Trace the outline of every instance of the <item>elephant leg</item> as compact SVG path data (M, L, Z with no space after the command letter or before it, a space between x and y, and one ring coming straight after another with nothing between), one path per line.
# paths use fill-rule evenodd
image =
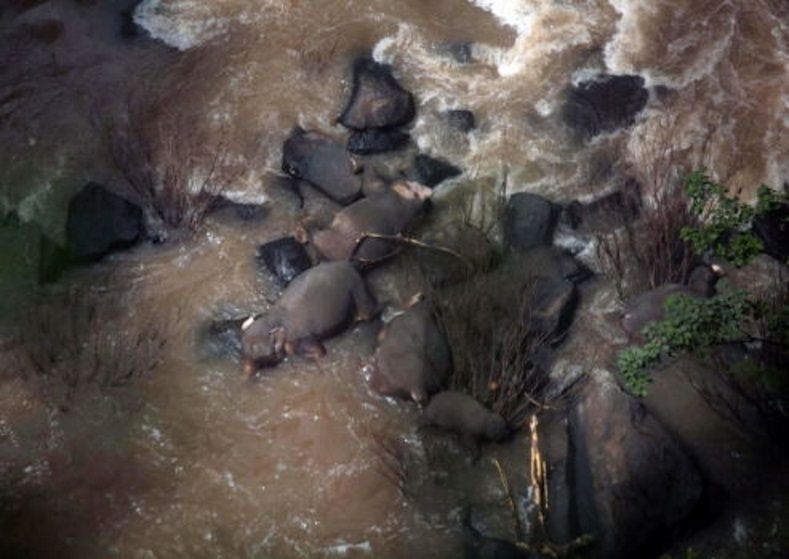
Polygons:
M366 285L361 281L353 290L352 294L355 307L357 321L367 321L372 319L379 314L380 310L378 305L367 289Z

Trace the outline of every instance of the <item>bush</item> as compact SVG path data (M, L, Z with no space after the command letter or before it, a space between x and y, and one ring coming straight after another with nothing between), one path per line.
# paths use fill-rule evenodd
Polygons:
M696 225L696 220L689 210L687 199L678 187L669 187L655 195L652 204L646 205L639 219L628 223L620 230L611 235L597 235L597 255L603 274L613 279L620 297L624 299L667 283L684 283L698 259L682 237L682 230Z
M135 90L115 117L101 123L105 134L111 162L120 174L131 196L141 202L151 214L168 228L196 230L224 192L245 172L246 153L235 155L231 152L228 130L222 125L213 125L207 117L211 103L210 92L204 91L205 83L211 83L211 78L219 79L221 61L207 46L181 55L181 59L166 68L165 77L152 77L145 81L152 83Z
M112 307L72 294L62 298L40 302L27 314L25 322L19 326L17 347L3 363L6 374L14 374L35 385L50 404L65 409L79 392L88 387L109 390L126 386L136 379L153 371L159 364L167 340L160 325L150 323L134 324L124 320Z
M533 306L530 285L520 285L503 295L503 280L490 273L474 275L462 284L438 293L435 297L452 353L454 371L450 382L453 389L466 392L488 407L501 415L514 427L520 427L532 411L539 411L546 406L551 384L548 375L537 363L537 355L549 342L545 334L531 329L530 313ZM507 299L508 308L501 308L503 298ZM522 276L510 279L514 284L521 280Z
M738 267L745 265L764 249L762 242L750 231L754 218L777 208L782 201L782 196L763 184L758 191L757 202L754 207L742 202L735 196L730 196L724 186L713 181L702 171L695 171L689 175L686 181L686 191L690 200L691 211L700 219L697 225L684 227L681 232L682 239L689 243L697 255L704 255L708 251Z
M618 356L618 366L628 388L639 397L645 396L652 378L649 370L665 358L671 358L684 353L703 361L711 381L690 379L692 385L716 413L749 432L752 422L748 417L755 414L760 432L779 440L785 428L786 416L786 398L789 392L789 286L782 282L770 299L757 300L744 291L727 291L707 299L680 295L670 296L666 303L666 318L645 328L645 344L624 349ZM726 347L740 348L743 355L732 363L723 358L720 351Z

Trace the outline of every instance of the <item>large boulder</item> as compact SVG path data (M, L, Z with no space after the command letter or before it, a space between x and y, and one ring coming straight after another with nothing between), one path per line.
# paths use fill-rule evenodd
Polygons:
M297 126L283 145L282 170L293 178L304 180L340 204L347 205L357 199L361 194L363 179L360 169L346 150L343 144L315 131L306 131Z
M277 284L284 288L297 276L313 265L304 246L292 237L286 237L267 242L258 248L257 259L271 275Z
M504 238L507 245L511 248L519 251L523 251L538 246L551 244L553 232L555 227L557 214L556 207L549 201L537 195L528 193L518 193L511 196L507 204L504 219Z
M400 126L409 123L415 116L415 106L413 96L401 86L392 75L390 67L377 63L369 58L360 58L353 65L353 86L349 102L339 118L339 122L350 129L359 130L370 128L384 128Z
M396 129L392 130L388 129L380 129L375 128L359 131L354 131L350 136L347 143L347 150L352 153L360 155L371 155L399 150L405 146L410 139L409 134Z
M461 170L445 160L428 156L424 154L420 154L415 157L412 170L408 174L411 179L432 188L436 186L447 179L455 177L461 174Z
M69 202L66 229L66 242L69 255L75 262L82 263L98 261L108 253L129 248L144 237L143 213L140 207L94 183L89 183Z
M589 533L596 537L596 556L608 559L642 556L653 553L695 509L702 496L702 479L696 466L665 428L646 409L643 404L623 391L608 371L596 369L591 375L583 393L569 417L569 449L572 471L567 479L571 486L570 507L558 506L559 511L569 511L571 518L566 520L581 533Z
M568 89L562 112L562 118L579 140L586 140L605 132L610 132L634 123L636 115L646 106L649 96L642 77L630 75L614 75L602 74L592 80L585 81Z

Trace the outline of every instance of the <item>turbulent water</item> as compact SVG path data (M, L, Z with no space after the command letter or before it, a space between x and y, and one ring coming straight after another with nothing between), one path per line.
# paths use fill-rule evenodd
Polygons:
M133 99L165 99L189 110L210 132L207 142L227 148L244 169L230 188L234 198L268 204L265 219L250 224L212 218L195 238L136 249L93 268L70 273L59 288L118 310L105 327L120 339L153 320L168 339L160 366L127 388L75 396L67 409L53 411L36 385L7 374L0 398L0 473L3 532L10 552L73 557L446 557L455 555L464 537L461 518L470 503L501 536L513 537L511 516L490 455L470 466L463 450L419 430L416 409L377 398L367 390L363 368L374 346L374 326L363 326L329 344L330 357L317 366L294 360L257 385L242 383L237 363L204 355L197 340L200 326L224 310L259 311L276 298L276 286L256 272L253 256L258 244L291 231L302 214L277 183L282 142L294 124L341 134L332 124L348 96L351 59L364 52L392 65L400 82L416 96L419 113L411 134L422 151L453 161L465 173L439 187L437 197L506 181L508 190L537 192L558 201L591 198L634 176L648 186L670 165L703 166L748 198L762 182L777 187L789 181L789 6L784 0L144 0L133 13L133 20L150 35L123 36L121 14L137 2L15 1L3 3L0 19L0 216L9 211L54 239L61 239L67 199L88 180L119 185L123 180L109 158L105 123ZM562 94L568 85L600 72L641 74L650 88L650 102L633 127L578 144L559 119ZM519 499L526 502L527 444L521 439L494 451L510 474ZM383 441L392 441L409 470L410 497L404 497L389 478ZM446 108L472 109L479 125L468 137L446 129L438 115ZM1 309L9 317L25 293L18 282L0 283ZM35 263L0 255L0 279ZM470 44L468 62L452 56L457 44ZM0 243L18 243L18 237L3 234Z

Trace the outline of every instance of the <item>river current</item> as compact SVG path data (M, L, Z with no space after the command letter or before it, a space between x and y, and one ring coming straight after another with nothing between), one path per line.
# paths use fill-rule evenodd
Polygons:
M416 96L418 117L410 133L421 151L450 160L464 172L436 189L436 199L505 182L509 192L530 191L560 202L592 199L633 177L654 185L662 164L703 167L748 199L762 182L777 187L789 181L789 3L775 0L273 0L4 1L0 15L0 215L13 212L22 225L61 241L67 200L85 181L118 184L101 123L131 99L166 99L188 109L210 131L207 141L224 146L242 169L227 192L236 201L264 203L265 218L247 223L212 216L195 235L122 253L92 267L72 271L50 292L51 297L76 296L108 310L96 329L121 339L153 327L167 339L157 368L127 386L76 394L65 408L53 408L47 395L7 364L0 391L0 522L9 556L70 557L457 557L464 537L462 518L470 505L499 536L513 538L512 518L493 458L500 460L520 505L528 507L528 433L472 462L456 442L422 431L417 408L377 397L368 389L364 369L375 346L376 326L362 325L329 343L329 358L316 364L294 359L257 384L243 383L237 361L211 356L201 344L200 329L212 318L261 311L277 298L277 286L257 271L254 256L257 245L292 232L303 212L278 182L282 143L294 125L338 134L333 124L348 96L352 58L365 53L392 65L399 82ZM631 128L599 136L580 146L559 119L563 90L600 72L641 75L650 91L648 105ZM0 334L25 320L36 261L0 254ZM473 110L479 126L468 135L450 134L438 122L442 110ZM405 495L392 480L391 449L408 472ZM22 242L19 234L2 232L0 247Z

